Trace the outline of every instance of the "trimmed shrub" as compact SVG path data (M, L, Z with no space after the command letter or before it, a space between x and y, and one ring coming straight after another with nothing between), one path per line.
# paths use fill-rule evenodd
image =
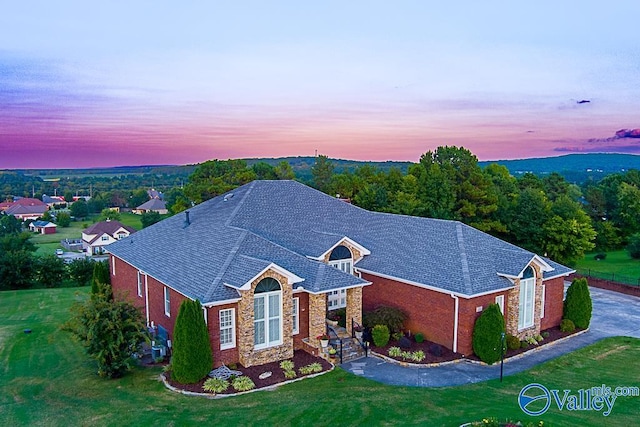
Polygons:
M572 283L567 290L566 298L565 298L563 310L563 317L572 321L576 327L583 329L588 328L592 314L592 302L587 281L584 277L579 279L574 279Z
M472 342L474 353L483 361L488 364L492 364L500 360L502 349L502 338L501 334L505 332L505 327L504 318L497 304L489 304L483 311L476 321L474 326Z
M416 333L414 336L414 339L416 343L420 343L424 342L424 334L420 333Z
M223 379L217 378L209 378L204 382L203 386L203 390L214 393L220 393L227 390L230 385L228 381Z
M207 329L204 319L200 302L186 299L181 303L176 321L174 332L172 365L173 367L172 376L177 382L185 384L198 382L210 372L213 362L212 352Z
M508 335L507 334L506 339L507 348L511 350L515 350L520 348L520 341L518 337L512 335Z
M381 306L373 311L363 313L363 322L364 326L373 328L377 325L386 325L391 333L397 333L402 331L404 322L407 318L407 315L401 310L397 308L386 306Z
M575 326L574 322L569 319L562 319L561 323L560 324L560 330L563 332L572 332L575 330Z
M527 349L529 347L529 343L526 341L521 341L520 344L520 348L525 349Z
M399 346L404 349L410 349L412 344L410 339L405 336L403 336L399 339L398 344Z
M372 331L372 336L375 347L382 347L386 346L389 341L390 335L389 328L385 325L375 325Z
M434 343L429 346L429 353L433 355L434 356L438 357L442 356L442 346L439 345Z
M549 332L543 331L545 332L542 332L541 336L544 338L548 338L550 336Z

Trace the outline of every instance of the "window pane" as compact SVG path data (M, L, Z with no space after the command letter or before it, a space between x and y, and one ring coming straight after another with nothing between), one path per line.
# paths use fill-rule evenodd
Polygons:
M264 319L264 297L255 297L254 302L254 316L255 320Z
M269 319L269 342L275 342L279 341L280 337L280 320L279 318Z
M258 345L266 343L265 342L265 325L263 320L254 322L254 345Z
M269 316L270 318L279 317L280 315L280 298L279 294L275 294L277 295L270 295L269 298Z

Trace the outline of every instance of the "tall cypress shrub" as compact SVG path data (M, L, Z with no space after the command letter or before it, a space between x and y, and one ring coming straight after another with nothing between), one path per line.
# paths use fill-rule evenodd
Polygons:
M497 304L491 304L483 310L483 311L476 321L474 326L472 342L474 353L483 361L488 364L492 364L501 359L502 343L502 338L501 334L505 332L505 325L504 318Z
M212 353L207 328L204 319L200 302L186 299L181 303L175 325L173 341L173 354L171 362L172 372L172 378L183 384L196 383L206 376L211 370L213 363Z
M574 279L567 290L563 308L563 318L571 320L578 328L584 329L588 328L592 314L592 302L586 278L582 278L578 279Z

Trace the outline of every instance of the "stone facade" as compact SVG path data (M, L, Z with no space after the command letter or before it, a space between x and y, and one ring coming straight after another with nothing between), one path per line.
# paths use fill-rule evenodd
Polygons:
M362 287L355 288L351 288L347 290L347 294L346 321L346 328L348 333L352 334L352 324L351 319L355 320L358 324L362 325Z
M309 344L318 348L320 347L320 343L317 339L318 336L324 334L326 331L326 323L325 323L327 308L327 294L309 294Z
M506 329L507 334L513 335L523 340L533 336L539 335L541 330L541 308L543 284L542 273L538 265L530 264L534 270L536 279L534 287L534 322L533 326L526 328L522 330L518 330L519 307L520 289L520 279L515 279L515 287L509 291L507 298L509 310L507 310Z
M293 357L294 347L293 343L291 314L292 310L292 288L286 277L272 270L268 270L253 281L249 290L241 292L241 299L238 303L237 343L238 347L239 361L243 366L248 367L286 359ZM282 344L264 349L254 350L254 292L256 287L261 280L268 277L273 278L280 283L282 290Z

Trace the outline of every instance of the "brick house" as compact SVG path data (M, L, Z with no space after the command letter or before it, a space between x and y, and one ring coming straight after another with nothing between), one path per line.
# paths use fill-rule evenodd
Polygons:
M111 279L115 294L128 299L141 308L148 323L163 326L171 337L180 302L185 298L198 299L202 302L216 364L239 362L246 367L291 357L295 348L314 352L320 346L316 337L324 332L326 311L337 308L346 308L348 330L352 319L361 323L362 311L385 305L401 308L410 316L404 327L413 333L422 332L429 339L463 354L472 353L471 336L475 320L484 307L495 302L503 309L508 333L525 337L559 324L562 316L563 280L572 270L458 222L371 212L336 199L294 181L255 181L147 228L130 237L109 246Z

